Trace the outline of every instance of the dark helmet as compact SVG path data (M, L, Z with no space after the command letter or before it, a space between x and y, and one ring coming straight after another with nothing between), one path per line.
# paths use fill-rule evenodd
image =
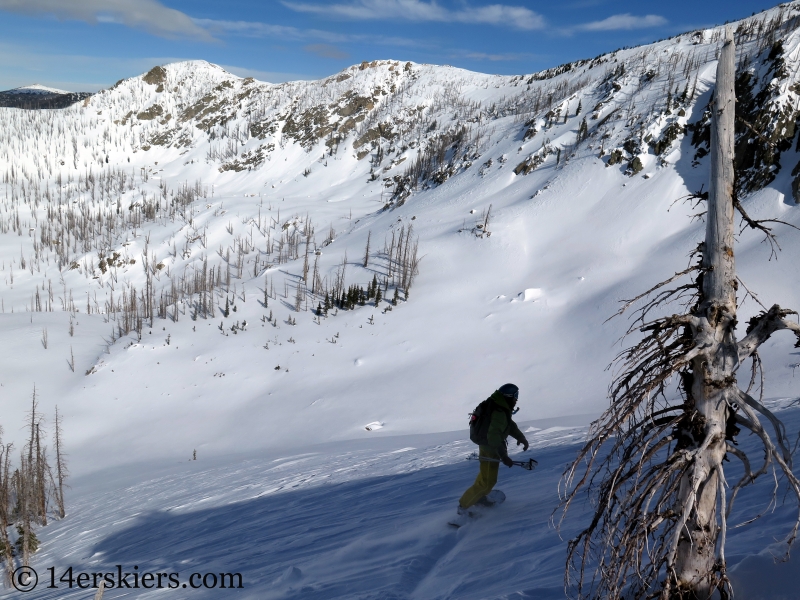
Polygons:
M515 401L518 399L519 388L515 384L508 383L501 386L497 391L504 396Z

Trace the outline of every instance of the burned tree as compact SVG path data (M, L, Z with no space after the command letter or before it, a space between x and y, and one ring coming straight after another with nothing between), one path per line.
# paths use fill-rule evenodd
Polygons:
M54 482L54 492L57 508L58 516L63 519L66 515L64 496L64 482L68 474L66 459L63 449L63 445L62 418L59 414L57 405L55 411L55 420L54 443L56 455L56 479Z
M28 421L25 428L28 432L28 438L20 454L19 466L12 471L11 458L13 444L0 445L0 565L4 565L7 581L15 570L15 557L24 566L30 565L31 557L39 549L39 541L34 526L46 526L48 513L53 511L51 499L55 500L57 513L60 519L66 515L63 488L68 472L63 448L61 416L56 409L55 432L54 437L56 452L56 476L47 461L47 449L43 442L44 431L43 427L44 415L39 411L36 391L34 387ZM8 531L8 527L16 527L16 540L12 543Z
M9 583L11 575L14 570L13 548L8 533L8 525L11 521L10 507L11 501L10 468L10 454L13 447L10 443L4 446L0 443L0 561L5 567L6 579Z
M735 104L733 35L729 28L720 53L713 110L711 171L705 240L692 254L693 265L623 305L621 313L638 301L646 299L628 333L642 332L642 339L616 357L617 374L609 387L610 406L592 426L589 440L565 474L564 511L568 509L581 489L588 487L596 500L592 522L569 543L566 584L577 588L579 598L659 598L663 600L708 600L717 590L724 599L732 593L725 562L726 524L739 490L771 470L783 478L800 508L800 483L791 471L791 453L783 423L761 403L750 395L761 367L757 349L777 330L789 329L800 339L800 326L786 317L798 314L775 305L749 321L744 338L736 340L738 283L734 259L734 210L739 209L746 223L774 239L765 221L750 220L735 197L733 163ZM742 428L756 435L763 450L763 464L751 463L751 457L732 443ZM651 319L650 313L672 300L685 300L686 313ZM722 460L736 458L745 474L729 489ZM747 391L739 388L736 375L746 360L752 359L752 377ZM789 547L797 536L800 515L785 541ZM693 281L671 288L670 284L692 275ZM761 424L764 419L770 422L771 433Z

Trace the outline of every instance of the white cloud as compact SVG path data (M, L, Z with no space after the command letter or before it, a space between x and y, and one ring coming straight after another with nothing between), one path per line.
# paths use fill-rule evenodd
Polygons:
M506 25L514 28L530 30L543 28L545 24L541 16L524 7L500 5L490 5L485 7L473 8L467 8L451 13L456 21L467 23L480 23L496 25Z
M605 19L576 26L575 29L585 31L604 31L629 30L649 28L662 26L668 23L667 19L659 15L655 15L635 16L628 13L609 16Z
M392 36L388 36L364 34L343 34L315 29L300 29L295 27L248 21L234 21L203 19L194 19L198 25L218 35L233 34L251 37L275 38L284 40L305 42L310 41L320 41L332 44L357 43L368 43L382 45L419 48L431 45L424 41Z
M191 38L212 42L213 37L184 13L165 6L156 0L0 0L0 10L31 15L52 15L60 19L80 20L90 23L116 23L138 29L142 29L160 37L173 38Z
M465 6L456 10L451 10L440 5L434 0L427 2L420 0L357 0L347 4L309 4L284 1L285 6L296 11L355 20L379 20L402 19L412 21L449 22L496 25L528 30L544 28L544 19L538 14L525 7L496 4L478 7Z
M297 41L309 39L310 37L332 41L341 41L342 36L321 31L311 30L301 30L294 27L247 21L235 21L208 19L194 19L195 24L219 34L230 33L252 37L273 37Z

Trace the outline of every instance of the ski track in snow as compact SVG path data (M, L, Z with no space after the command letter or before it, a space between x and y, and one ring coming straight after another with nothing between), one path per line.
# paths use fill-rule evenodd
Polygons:
M457 532L446 525L461 493L475 478L477 462L464 460L476 447L458 433L437 435L448 440L418 449L405 445L419 436L387 438L382 442L397 449L353 448L350 442L339 442L321 452L294 454L277 458L252 457L226 461L209 469L201 460L178 464L148 478L149 465L106 480L103 473L76 481L69 518L41 529L43 546L33 565L56 566L56 571L70 564L76 571L109 572L118 564L151 572L242 572L246 589L228 593L251 598L480 598L509 589L507 575L486 583L483 569L513 569L515 585L524 583L536 597L560 597L560 565L556 558L561 542L547 523L554 504L560 463L542 467L532 474L521 469L502 470L499 487L511 496L504 506ZM575 427L551 433L546 430L530 435L531 447L545 463L563 447L571 448L586 430ZM85 598L85 590L35 590L31 598ZM485 565L480 548L498 544L509 549L509 557L495 556L493 566ZM108 597L159 597L167 591L115 590L107 591ZM184 597L220 597L220 589L169 592ZM548 493L536 497L531 511L531 483L549 481ZM542 545L550 547L551 560L541 556ZM535 565L524 566L537 546ZM519 528L531 528L523 537L512 533Z
M401 436L365 442L337 442L299 454L247 456L212 460L210 467L201 459L168 466L136 465L122 471L97 473L75 481L68 518L40 529L42 548L32 563L41 575L52 565L58 575L69 565L77 572L114 572L119 564L126 571L179 573L184 583L191 573L242 573L244 589L107 590L105 598L218 598L408 600L461 599L487 600L562 599L566 540L591 518L586 500L578 500L558 534L552 522L559 519L557 489L563 470L587 432L585 427L554 426L530 433L531 449L519 457L535 456L540 463L534 472L501 467L498 488L507 494L506 502L457 530L447 526L459 496L475 477L478 463L464 459L476 448L459 432L421 436ZM784 548L776 542L789 532L794 512L779 501L777 508L749 527L729 529L728 556L737 593L749 600L789 600L800 582L794 562L776 562ZM773 483L766 478L740 495L731 525L763 509ZM35 589L27 598L88 598L91 590L66 589ZM784 409L791 401L772 401L791 432L800 428L800 408ZM743 449L755 447L753 439L740 440ZM727 475L732 482L738 473L734 464Z

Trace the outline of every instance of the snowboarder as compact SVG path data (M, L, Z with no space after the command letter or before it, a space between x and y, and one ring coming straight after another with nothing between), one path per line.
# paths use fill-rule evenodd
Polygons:
M465 491L459 501L458 514L466 517L469 508L478 503L492 504L491 499L486 498L497 482L499 466L500 462L509 467L513 467L513 461L508 457L506 438L510 435L517 441L517 445L522 445L525 452L529 446L527 439L511 418L518 398L518 386L508 383L497 389L483 405L489 410L484 409L480 418L485 422L477 424L477 440L480 458L479 473L473 485Z

